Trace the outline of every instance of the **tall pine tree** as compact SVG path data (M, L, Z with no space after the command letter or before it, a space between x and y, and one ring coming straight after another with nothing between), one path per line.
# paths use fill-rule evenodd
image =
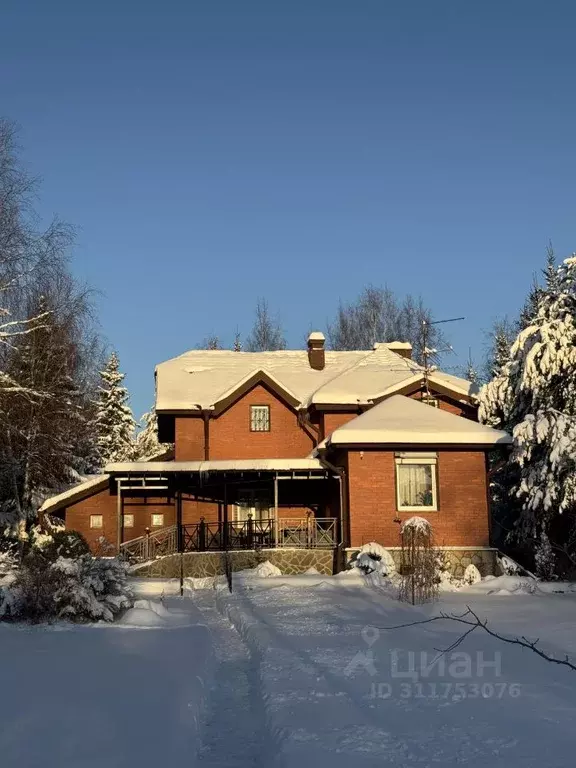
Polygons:
M515 528L519 539L530 546L538 572L543 576L551 576L555 567L554 550L560 550L576 564L576 540L575 514L576 510L576 257L569 258L557 269L552 268L550 251L545 272L546 284L539 291L535 314L527 327L521 329L511 347L508 360L497 375L482 389L480 397L480 417L484 422L511 430L515 439L511 462L508 467L509 493L517 498L521 505Z
M113 351L101 375L101 379L95 424L97 435L99 455L102 467L107 463L133 459L134 453L134 443L135 421L130 407L128 390L123 385L125 375L120 372L118 355Z

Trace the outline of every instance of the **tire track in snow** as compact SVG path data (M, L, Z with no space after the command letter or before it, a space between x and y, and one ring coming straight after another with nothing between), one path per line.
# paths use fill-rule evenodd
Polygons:
M219 590L200 590L194 593L193 599L201 611L214 639L214 649L217 661L217 668L212 688L209 694L209 704L203 729L202 745L199 752L198 765L214 768L242 768L271 766L278 749L277 741L268 728L268 720L260 682L260 654L246 642L229 617L229 604Z

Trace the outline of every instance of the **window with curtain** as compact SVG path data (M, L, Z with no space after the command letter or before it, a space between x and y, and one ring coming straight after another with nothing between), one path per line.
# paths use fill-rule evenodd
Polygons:
M397 506L398 510L416 511L421 510L437 510L437 494L436 465L437 461L435 457L404 455L396 458L396 484Z

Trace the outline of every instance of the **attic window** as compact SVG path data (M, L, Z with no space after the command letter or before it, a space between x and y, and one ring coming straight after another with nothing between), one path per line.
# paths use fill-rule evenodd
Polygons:
M440 403L439 399L432 396L427 395L423 395L420 401L424 404L430 405L430 406L438 408L440 407Z
M270 432L270 410L268 405L252 405L250 408L250 430L254 432Z
M420 455L403 454L395 459L396 467L396 482L397 510L402 511L434 511L438 509L437 498L437 459Z

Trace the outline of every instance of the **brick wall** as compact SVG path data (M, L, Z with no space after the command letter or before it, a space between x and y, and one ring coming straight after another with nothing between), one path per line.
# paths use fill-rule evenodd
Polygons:
M264 386L257 385L216 418L210 420L210 460L216 460L242 458L248 459L269 458L301 458L307 456L313 448L313 441L298 423L296 412L284 403L274 394ZM250 432L250 405L268 405L270 409L270 432Z
M179 416L175 418L175 461L201 461L205 459L204 448L204 419L200 416Z
M324 438L329 437L332 432L350 421L358 415L356 412L323 412L323 420Z
M307 456L313 448L313 440L298 423L296 412L263 385L257 385L221 414L209 420L209 440L210 460L273 458L301 458ZM176 416L175 421L175 461L195 461L204 459L204 424L202 418L191 416ZM250 427L250 405L268 405L270 409L270 432L251 432Z
M439 510L434 512L397 512L395 488L395 464L393 451L349 451L347 463L349 494L350 534L350 546L358 546L374 540L384 545L399 546L399 524L394 522L395 517L406 519L416 514L426 518L433 526L435 542L438 546L487 546L489 542L489 523L486 484L485 457L483 451L439 451L438 458Z
M79 531L87 540L93 551L100 551L99 539L103 536L109 544L116 547L117 539L117 497L110 494L109 490L105 489L68 507L65 516L66 528ZM175 523L175 506L173 500L169 500L157 498L124 499L124 514L134 514L134 526L123 529L123 541L131 540L145 534L146 526L154 530L151 524L153 514L160 513L164 515L164 527ZM103 528L94 528L90 527L90 515L103 515Z

